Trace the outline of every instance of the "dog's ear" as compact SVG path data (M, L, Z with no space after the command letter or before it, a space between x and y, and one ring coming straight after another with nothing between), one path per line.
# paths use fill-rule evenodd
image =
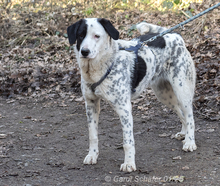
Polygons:
M80 20L67 28L67 32L70 45L74 44L75 43L77 38L76 39L77 33L77 31L82 22L82 19Z
M99 18L98 21L103 26L105 30L110 36L111 37L115 40L118 40L119 38L119 33L114 27L109 20L103 18Z

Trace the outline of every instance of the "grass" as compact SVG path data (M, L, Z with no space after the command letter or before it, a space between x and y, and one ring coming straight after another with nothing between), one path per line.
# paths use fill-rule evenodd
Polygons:
M26 0L16 0L10 1L12 2L5 0L7 1L0 1L0 8L7 9L17 8L15 9L23 8L27 8L31 10L35 9L35 11L39 11L51 9L51 10L56 7L60 7L65 8L68 6L76 6L81 8L85 15L90 15L94 13L95 11L100 10L104 11L105 10L115 10L113 9L120 10L129 10L134 9L145 10L150 8L162 11L167 10L177 10L177 9L181 10L188 7L191 3L195 2L196 3L202 3L203 0L94 0L89 2L89 4L87 0L32 0L34 1Z

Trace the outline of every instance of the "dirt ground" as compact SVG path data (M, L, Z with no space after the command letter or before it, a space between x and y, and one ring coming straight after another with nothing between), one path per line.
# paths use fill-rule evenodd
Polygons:
M83 161L88 152L89 147L87 121L82 96L79 90L80 84L80 75L75 57L68 42L66 31L67 26L82 18L89 17L80 11L83 7L79 3L76 7L72 5L64 8L42 11L36 11L32 8L21 6L0 11L0 164L0 186L86 186L119 185L131 186L138 185L162 185L167 186L176 185L191 186L220 185L220 65L220 12L219 8L177 30L183 37L195 63L197 75L197 79L194 103L194 112L196 128L196 141L198 149L193 152L182 152L182 142L175 139L172 136L181 130L181 125L179 119L173 112L157 101L152 91L148 90L133 103L134 133L136 148L136 161L137 171L130 173L119 172L120 166L123 162L124 156L122 145L122 134L121 125L118 117L108 104L102 101L99 129L99 143L100 153L97 165L83 165ZM114 10L110 11L100 10L94 12L90 17L104 17L110 20L119 31L121 39L130 39L136 36L137 32L134 28L134 24L143 21L167 27L171 27L187 19L186 14L190 12L195 15L220 1L214 0L207 0L202 4L191 4L186 11L174 12L167 12L131 10L121 11Z
M150 91L147 91L147 98L143 97L133 103L134 129L136 148L136 161L137 171L130 173L119 172L120 165L123 161L124 153L122 147L122 133L119 119L115 112L110 109L108 104L102 101L102 108L100 116L99 135L99 143L100 153L97 165L83 165L83 160L88 151L88 132L84 104L79 94L73 99L65 100L61 98L53 99L36 99L24 97L20 97L13 99L0 98L0 166L0 186L43 186L54 185L71 186L92 185L96 186L103 185L175 185L198 185L220 185L220 140L219 121L213 121L201 119L199 114L195 112L196 134L196 140L198 148L196 151L187 153L181 150L182 146L182 142L172 138L174 134L180 131L181 127L180 122L175 114L157 101ZM139 109L143 106L145 111Z

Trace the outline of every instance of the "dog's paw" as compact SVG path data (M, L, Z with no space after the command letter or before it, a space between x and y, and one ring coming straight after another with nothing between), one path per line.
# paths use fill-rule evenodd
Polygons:
M190 140L190 142L185 140L181 141L183 142L183 148L182 149L187 152L188 151L192 152L193 151L197 149L197 147L195 143L196 142L191 142Z
M97 162L98 154L94 154L92 155L88 154L85 158L83 162L85 164L96 164Z
M125 163L121 165L120 170L120 171L129 172L136 171L136 167L135 163Z
M179 140L183 140L185 137L185 133L179 132L176 134L175 135L175 139Z

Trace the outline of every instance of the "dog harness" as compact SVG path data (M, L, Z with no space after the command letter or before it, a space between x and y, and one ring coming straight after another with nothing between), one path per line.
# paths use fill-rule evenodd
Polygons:
M108 69L104 76L102 77L101 78L98 82L92 84L91 87L92 92L95 92L96 87L98 86L104 81L111 71L114 64L114 61Z
M128 48L120 47L119 45L119 50L123 50L131 52L134 52L136 56L135 61L135 66L137 65L138 61L138 51L142 46L141 42L137 42L139 43L135 46L131 46ZM110 73L114 65L114 61L108 69L106 73L101 78L98 82L92 84L91 87L92 92L95 92L96 87L100 85L107 77ZM137 91L133 88L132 87L132 92L136 92Z

